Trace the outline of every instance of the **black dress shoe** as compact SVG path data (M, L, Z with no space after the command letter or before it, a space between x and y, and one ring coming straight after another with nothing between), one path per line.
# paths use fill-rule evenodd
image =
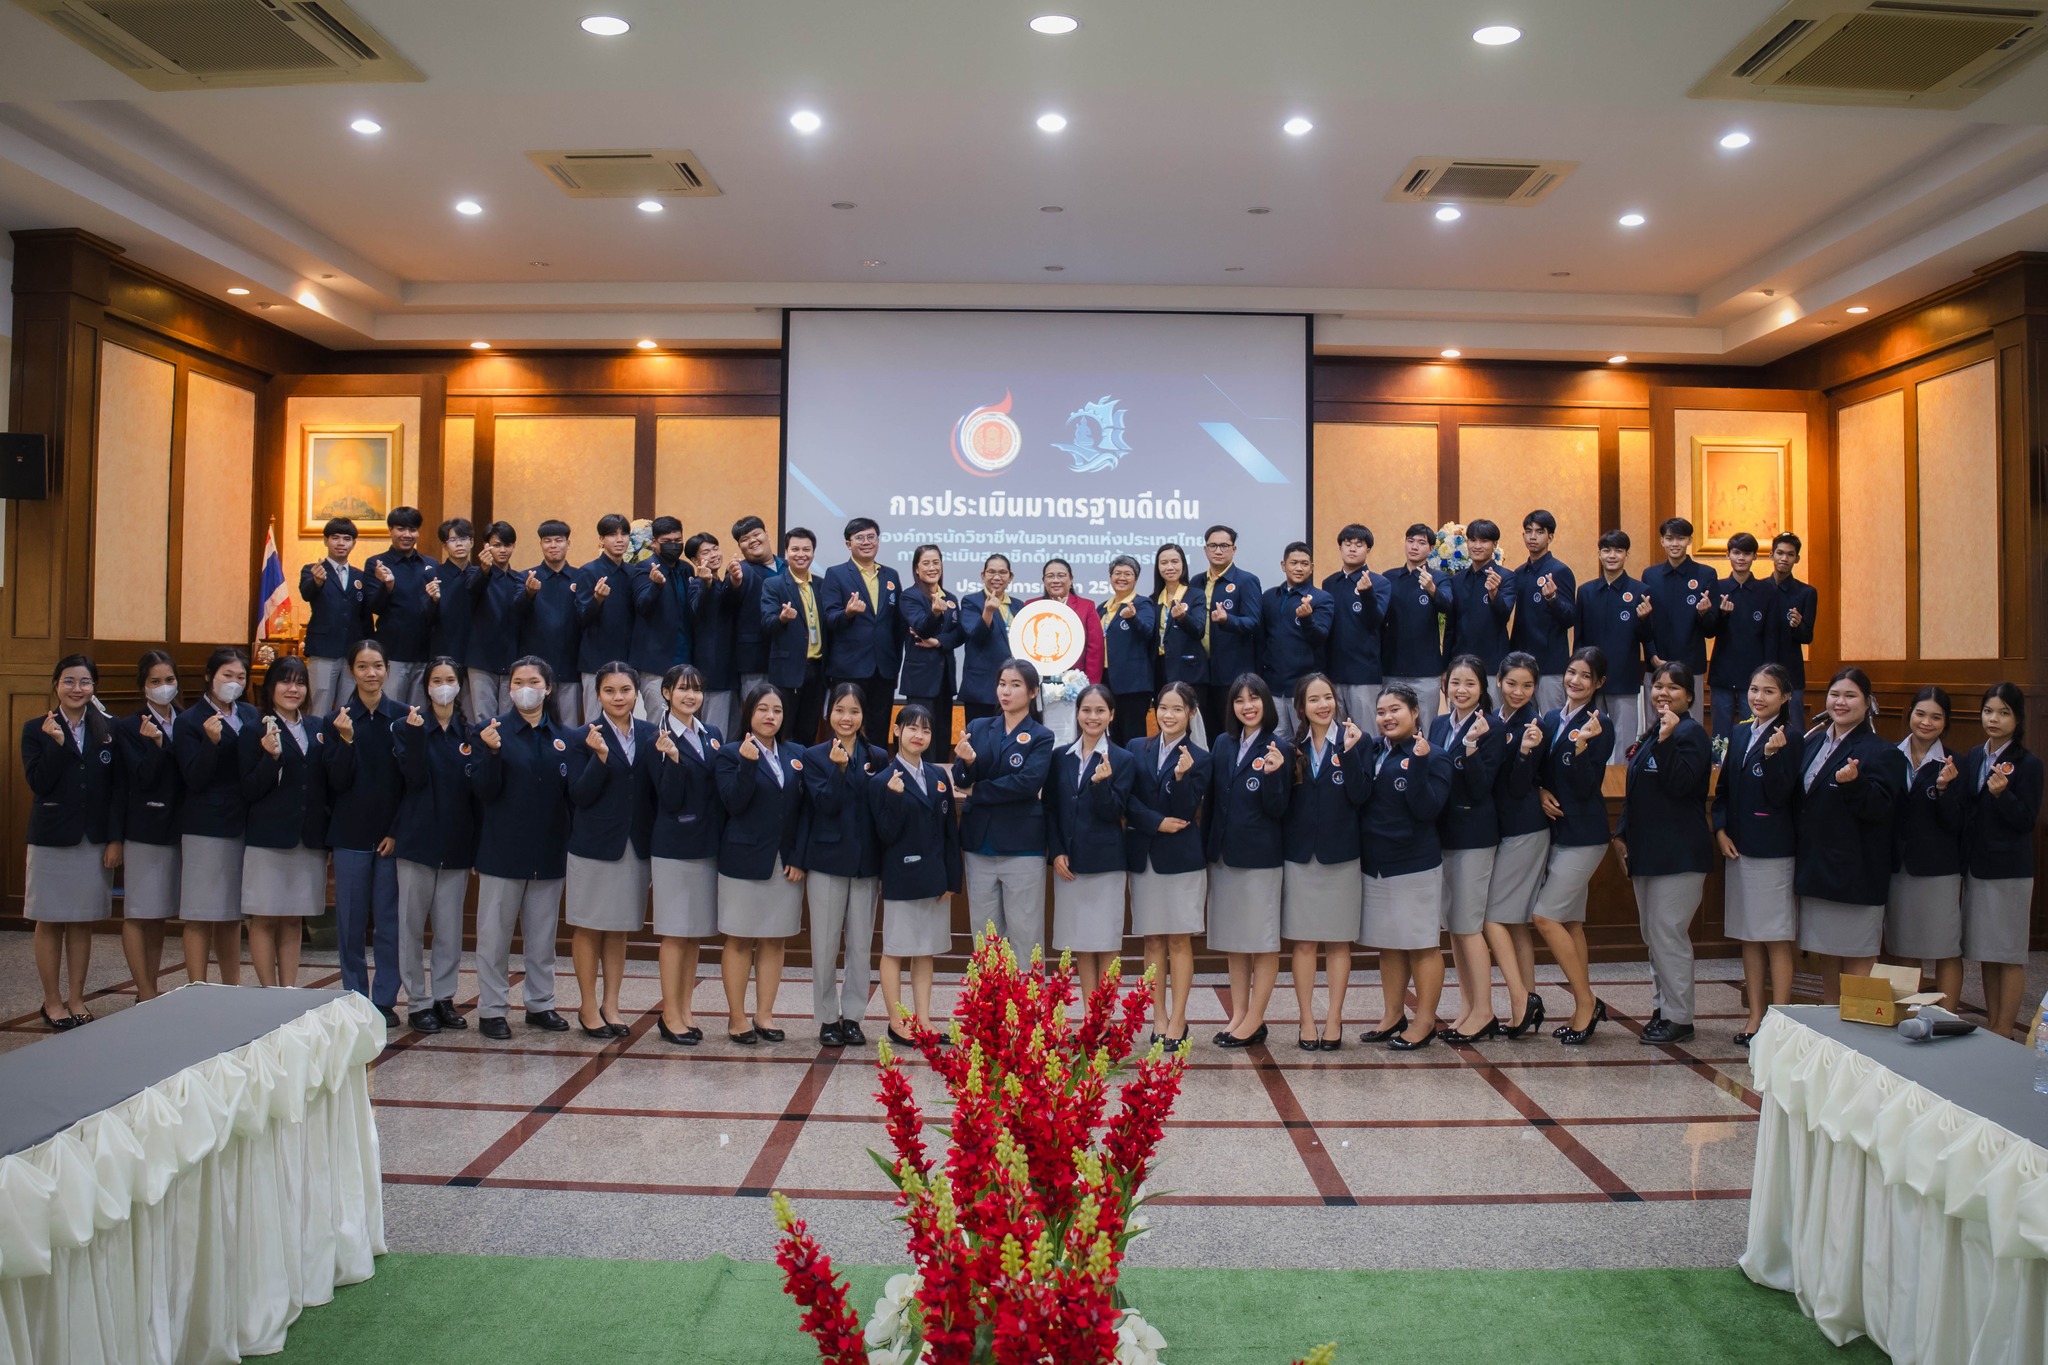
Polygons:
M847 1019L840 1021L840 1030L846 1046L865 1047L868 1041L858 1020Z
M1409 1040L1404 1033L1397 1033L1386 1041L1386 1046L1391 1050L1411 1051L1428 1047L1436 1039L1436 1030L1430 1030L1419 1040Z
M401 1027L400 1020L394 1009L388 1006L378 1005L377 1010L387 1027L393 1029Z
M1226 1032L1217 1039L1217 1045L1227 1049L1241 1049L1261 1045L1267 1040L1269 1030L1267 1025L1262 1024L1255 1032L1247 1037L1240 1037Z
M582 1023L580 1016L577 1021L583 1035L587 1037L606 1041L610 1041L613 1036L609 1024L602 1022L602 1017L600 1026L594 1028Z
M1502 1035L1511 1039L1519 1039L1542 1026L1546 1016L1545 1008L1540 996L1530 991L1525 1000L1522 1021L1518 1024L1507 1024L1502 1026Z
M43 1008L39 1007L39 1013L45 1026L54 1031L68 1031L79 1026L79 1021L74 1017L67 1014L54 1018Z
M442 1026L435 1012L430 1009L412 1011L407 1017L407 1023L413 1029L421 1033L434 1034L441 1031Z
M917 1046L914 1040L898 1032L894 1026L890 1025L887 1029L887 1038L893 1045L903 1048L913 1048Z
M1410 1021L1404 1016L1400 1022L1395 1025L1385 1028L1366 1030L1359 1035L1359 1041L1366 1043L1380 1043L1405 1032Z
M443 999L434 1001L433 1012L442 1028L448 1030L465 1030L469 1027L468 1022L456 1008L452 999Z
M756 1025L755 1029L762 1041L773 1044L785 1041L786 1035L784 1030Z
M1755 1035L1755 1031L1740 1031L1733 1035L1733 1042L1737 1047L1748 1049Z
M1320 1042L1318 1038L1306 1035L1300 1035L1297 1040L1297 1045L1300 1050L1307 1052L1315 1052L1320 1050Z
M1341 1037L1335 1038L1324 1038L1319 1041L1319 1047L1320 1051L1333 1052L1341 1050L1344 1044Z
M822 1046L829 1048L842 1048L848 1044L841 1026L836 1022L830 1022L822 1026L819 1033L819 1039Z
M1661 1045L1678 1043L1692 1038L1696 1031L1692 1024L1677 1024L1661 1018L1657 1018L1643 1028L1638 1041L1643 1045Z
M615 1038L626 1037L630 1035L631 1029L629 1025L619 1021L607 1021L606 1027L610 1035Z
M503 1017L485 1017L480 1019L478 1025L480 1034L483 1038L498 1041L506 1041L512 1037L508 1021Z
M1481 1028L1470 1033L1462 1033L1452 1028L1439 1029L1439 1035L1446 1043L1463 1046L1470 1045L1501 1035L1502 1030L1497 1018L1490 1018Z
M557 1011L553 1009L538 1011L528 1011L525 1016L525 1021L528 1026L552 1032L566 1032L570 1026L567 1020Z
M743 1046L755 1046L761 1041L761 1033L756 1029L751 1028L741 1033L728 1033L729 1042Z
M1587 1026L1582 1030L1572 1028L1568 1023L1555 1034L1561 1044L1570 1046L1583 1045L1588 1042L1596 1030L1599 1023L1608 1018L1608 1012L1604 1002L1596 998L1596 1008Z
M663 1040L673 1045L684 1046L696 1046L702 1041L703 1035L701 1028L694 1026L687 1028L679 1033L670 1029L658 1015L657 1022L660 1034Z

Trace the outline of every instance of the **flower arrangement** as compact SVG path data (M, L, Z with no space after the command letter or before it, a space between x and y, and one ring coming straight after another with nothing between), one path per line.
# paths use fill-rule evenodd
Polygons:
M879 1047L877 1098L886 1112L893 1157L871 1153L895 1185L915 1269L891 1279L864 1328L829 1257L780 1191L774 1197L786 1291L804 1309L802 1324L826 1365L1153 1365L1166 1342L1119 1297L1118 1281L1125 1250L1143 1230L1144 1183L1182 1081L1187 1050L1168 1054L1160 1042L1135 1059L1131 1045L1150 1013L1151 977L1124 993L1115 963L1086 1001L1078 1027L1069 1017L1075 977L1068 957L1049 970L1037 955L1026 970L993 928L978 936L947 1041L919 1026L907 1013L901 1022L947 1086L954 1107L943 1150L934 1150L907 1072L884 1040ZM1329 1365L1334 1347L1311 1355L1308 1365Z
M1435 575L1448 577L1460 574L1470 567L1471 563L1465 524L1453 521L1447 523L1438 530L1435 545L1426 563Z
M1042 702L1060 702L1078 699L1080 694L1089 684L1089 677L1079 669L1071 669L1063 674L1049 676L1041 680L1040 697Z

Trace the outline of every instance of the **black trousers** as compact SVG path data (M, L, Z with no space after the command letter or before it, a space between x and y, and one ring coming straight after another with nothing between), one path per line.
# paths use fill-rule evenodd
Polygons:
M965 725L970 725L977 720L992 717L1000 714L1000 707L993 703L979 703L968 701L960 703L963 714L963 735Z
M783 725L778 736L782 741L807 746L817 742L824 715L824 700L828 690L821 660L807 661L803 683L796 689L778 686L783 699L785 711ZM743 731L747 729L741 716L738 727Z
M1231 684L1203 683L1199 688L1201 712L1209 741L1213 745L1217 737L1226 732L1226 724L1230 714L1229 692Z
M1147 735L1148 718L1156 695L1151 692L1127 692L1115 694L1115 710L1110 733L1112 741L1119 746L1128 748L1131 743Z
M886 747L888 743L895 697L895 679L878 675L860 679L833 679L834 684L841 682L852 682L861 688L863 699L862 736L871 744Z
M941 763L951 763L953 755L952 725L953 700L951 695L907 696L904 704L920 704L929 709L934 717L933 739L927 754L928 759Z

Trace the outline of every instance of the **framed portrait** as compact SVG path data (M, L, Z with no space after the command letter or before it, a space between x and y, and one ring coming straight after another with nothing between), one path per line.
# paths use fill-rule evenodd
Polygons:
M387 517L400 498L403 424L303 425L300 477L302 508L301 534L318 536L329 519L342 516L353 520L364 537L388 534Z
M1789 525L1790 442L1719 441L1695 438L1693 444L1695 552L1712 556L1725 555L1730 537L1747 530L1762 543L1768 544L1772 536Z

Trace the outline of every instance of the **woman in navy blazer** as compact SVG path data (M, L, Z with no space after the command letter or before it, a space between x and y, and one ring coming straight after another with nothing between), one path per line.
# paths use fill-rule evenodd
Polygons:
M1952 1009L1960 1008L1963 973L1963 835L1966 795L1955 759L1942 744L1951 718L1952 700L1943 688L1927 685L1915 697L1907 716L1907 734L1897 747L1907 766L1894 826L1894 858L1885 916L1884 951L1896 960L1933 961L1936 986Z
M1631 877L1653 976L1653 1012L1638 1040L1644 1044L1678 1043L1693 1037L1694 965L1690 927L1700 905L1706 877L1713 865L1713 848L1706 811L1713 766L1708 732L1690 715L1695 695L1694 674L1682 664L1666 661L1653 672L1651 686L1651 726L1628 752L1624 805L1614 840L1625 873Z
M240 983L241 887L246 811L241 789L238 741L240 729L259 722L256 708L239 700L246 686L247 656L234 646L213 650L205 666L206 692L198 702L181 712L173 729L172 748L184 789L178 810L181 838L180 916L188 981L204 981L209 953L215 957L223 984Z
M652 924L659 942L658 957L663 1007L657 1025L663 1040L675 1046L696 1046L704 1033L694 1022L692 1003L702 941L717 932L717 863L725 812L718 795L712 763L725 738L721 732L700 720L706 693L704 676L691 665L675 665L664 675L663 690L666 706L654 747L662 761L650 766L649 779L656 805L651 841Z
M47 1028L63 1032L91 1019L85 998L93 924L111 915L111 871L121 863L121 771L115 760L113 725L94 699L98 668L86 655L70 655L60 660L51 674L55 707L25 722L20 740L24 771L34 799L29 817L25 914L34 924L34 955L43 992L42 1020ZM69 976L60 984L60 971L68 956Z
M961 888L963 877L953 792L943 769L924 761L935 732L934 716L919 703L903 705L896 715L896 754L889 766L866 783L865 794L880 847L883 930L881 988L891 1041L908 1046L912 1041L894 1027L907 1013L927 1033L937 1032L930 1014L933 958L951 945L952 895ZM910 964L913 1006L906 1012L901 999L901 970L906 958Z
M798 834L796 864L804 870L810 929L814 1017L824 1047L866 1046L862 1022L871 983L880 855L865 788L889 762L889 752L863 739L864 696L857 684L835 683L826 704L829 739L802 752L804 801ZM914 587L902 600L923 595ZM844 952L843 984L838 967Z
M407 998L409 1026L426 1034L469 1026L454 1004L462 955L463 909L477 846L478 818L473 782L476 759L461 698L465 690L463 668L453 657L443 655L427 662L422 724L402 732L398 761L405 789L396 818L394 834L399 893L400 970ZM429 961L425 940L431 929L433 944Z
M1155 551L1152 599L1155 611L1155 643L1158 685L1162 690L1170 682L1182 682L1199 689L1206 679L1208 663L1203 633L1203 615L1197 602L1192 609L1184 600L1191 584L1185 554L1180 545L1168 542ZM1205 736L1212 746L1216 736Z
M1964 955L1982 965L1991 1028L2011 1038L2022 999L2035 868L2032 840L2043 802L2044 773L2042 760L2024 747L2025 697L2019 686L2004 680L1986 690L1979 715L1986 742L1970 751L1959 769L1967 803L1965 827Z
M1011 944L1020 968L1028 968L1033 952L1042 948L1047 843L1041 795L1052 764L1053 733L1039 721L1039 673L1029 661L1009 658L997 672L995 689L999 714L971 722L956 749L954 776L963 804L961 839L970 922L978 934L989 924Z
M395 1008L398 991L398 891L393 830L405 787L397 759L397 727L407 724L409 710L385 692L390 667L382 645L365 639L350 647L345 661L354 690L329 723L330 738L325 747L325 777L330 794L327 840L333 863L339 958L343 987L369 997L391 1027L399 1026ZM374 973L367 969L363 947L366 930L372 939Z
M180 859L177 814L181 780L171 750L179 690L175 661L166 651L152 649L138 659L136 681L145 702L141 710L114 723L122 780L122 944L139 1002L156 998L166 923L177 914Z
M951 761L950 721L956 688L955 651L965 640L961 604L944 586L943 554L935 544L918 545L913 555L913 582L898 595L898 611L902 619L904 647L898 688L906 700L922 703L937 717L946 718L932 750L932 760L945 764Z
M1158 735L1138 738L1131 747L1134 781L1126 807L1126 861L1129 877L1132 933L1142 938L1145 966L1154 972L1152 1039L1176 1047L1185 1041L1187 1005L1193 985L1192 936L1204 929L1207 876L1204 839L1200 822L1209 784L1210 754L1194 744L1188 728L1199 709L1199 698L1189 683L1169 682L1157 694Z
M1109 740L1107 732L1114 718L1115 698L1107 686L1097 683L1083 689L1076 704L1077 740L1056 750L1045 790L1049 861L1055 878L1052 950L1075 953L1083 999L1090 995L1122 944L1127 879L1123 828L1125 810L1135 773L1130 753Z
M1380 737L1370 756L1369 797L1363 816L1364 874L1359 942L1378 951L1385 1009L1378 1027L1361 1035L1362 1042L1383 1042L1391 1050L1412 1050L1430 1045L1438 1030L1437 1013L1443 982L1441 949L1442 859L1437 823L1451 790L1451 755L1429 743L1419 729L1420 699L1412 686L1390 680L1377 699L1376 722ZM1412 981L1418 999L1415 1019L1406 1018L1405 991Z
M242 788L248 811L241 894L252 962L261 986L297 985L303 921L326 910L327 866L322 765L325 735L321 719L306 712L311 690L310 676L302 660L287 655L270 664L260 691L261 724L243 727L238 742Z
M965 646L958 692L966 724L1000 714L996 693L997 674L1011 656L1009 628L1016 606L1007 595L1013 571L1008 557L999 553L988 556L982 571L983 592L967 594L960 602L959 616Z
M1791 679L1782 665L1765 664L1752 673L1747 692L1750 715L1735 724L1723 761L1710 812L1719 851L1725 860L1724 897L1726 933L1741 942L1749 1017L1733 1041L1744 1048L1762 1024L1768 1005L1791 1003L1797 919L1794 880L1797 846L1796 799L1799 788L1799 744L1790 724Z
M718 792L727 814L719 851L718 927L727 940L721 956L721 974L728 1003L730 1040L741 1045L783 1042L786 1033L773 1025L774 1004L779 987L786 940L801 929L803 870L796 860L796 840L803 798L803 750L775 739L782 725L782 698L777 690L764 682L748 693L741 706L742 741L717 750L713 765ZM755 1007L751 1027L744 1002L749 974L755 980Z
M1361 808L1369 796L1369 745L1354 718L1341 715L1335 684L1323 673L1311 672L1298 680L1291 700L1295 717L1293 783L1283 825L1283 881L1280 937L1292 943L1292 976L1298 1004L1298 1047L1305 1051L1336 1051L1342 1047L1343 1012L1360 909ZM1327 961L1327 1009L1319 1027L1313 1009L1319 952Z
M1109 734L1113 743L1126 748L1147 734L1147 717L1154 702L1155 682L1157 603L1138 594L1139 563L1127 554L1112 559L1109 571L1110 595L1098 609L1105 645L1104 681L1115 697L1115 717Z
M1854 667L1841 669L1829 683L1823 721L1806 735L1801 758L1800 834L1796 886L1800 896L1798 942L1803 950L1820 955L1824 1003L1838 1003L1841 971L1867 976L1878 955L1889 882L1897 798L1906 778L1904 758L1874 731L1876 706L1866 674Z
M1510 1021L1500 1026L1504 1036L1517 1040L1541 1026L1546 1016L1542 998L1535 992L1532 911L1549 848L1549 827L1536 781L1541 763L1540 741L1535 749L1524 748L1523 739L1540 714L1534 706L1540 671L1535 657L1517 650L1505 656L1496 677L1502 703L1488 725L1498 731L1502 751L1492 796L1499 837L1488 888L1485 933L1491 959L1499 965L1512 1006Z
M1241 674L1230 687L1228 732L1214 740L1206 831L1208 840L1210 909L1207 937L1209 948L1227 953L1234 1016L1213 1039L1222 1048L1243 1048L1263 1043L1268 1033L1265 1015L1277 978L1284 877L1284 822L1292 787L1287 771L1294 750L1277 735L1277 711L1265 681L1255 673Z
M633 716L638 697L635 671L621 660L601 665L593 677L601 716L584 727L579 743L570 747L571 830L566 859L566 917L572 928L572 954L579 991L578 1020L586 1037L605 1039L627 1036L629 1029L618 1016L628 934L645 925L650 877L648 862L652 817L646 773L655 759L655 727ZM597 998L600 970L603 978L602 999Z
M1492 721L1482 659L1461 653L1447 665L1442 689L1445 708L1431 720L1428 736L1431 746L1450 755L1453 784L1438 825L1444 861L1442 924L1450 937L1464 1013L1442 1034L1447 1042L1466 1044L1500 1035L1501 1029L1492 1007L1492 963L1486 933L1487 911L1500 835L1493 790L1507 751L1507 730ZM1510 1000L1520 1000L1510 977Z
M1607 655L1596 646L1584 646L1571 653L1563 677L1565 705L1549 712L1519 741L1524 753L1541 753L1538 780L1544 812L1551 823L1551 850L1531 919L1566 976L1574 997L1574 1016L1552 1034L1567 1045L1584 1045L1608 1012L1591 988L1584 928L1588 886L1611 840L1602 780L1616 739L1596 705L1607 674Z

